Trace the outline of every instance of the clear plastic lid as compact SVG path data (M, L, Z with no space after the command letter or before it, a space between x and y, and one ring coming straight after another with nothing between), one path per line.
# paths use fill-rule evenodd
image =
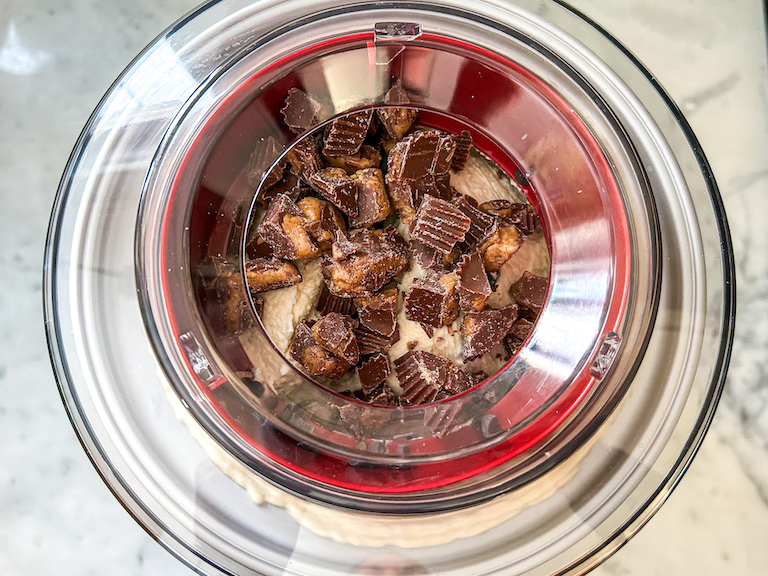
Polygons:
M621 536L643 522L680 477L702 437L720 392L731 339L733 307L732 258L722 207L703 155L683 119L649 75L609 37L568 9L550 2L545 10L487 2L387 4L223 2L196 11L149 47L112 88L88 124L68 166L54 210L46 262L46 297L52 355L72 422L96 465L129 510L177 555L211 573L290 573L365 573L371 566L403 564L399 574L581 573L621 543ZM278 113L288 88L299 87L328 104L322 123L344 113L382 104L392 78L402 79L427 124L446 130L470 129L478 149L518 182L542 219L550 257L550 284L545 304L525 345L492 378L459 396L422 406L388 408L357 403L312 382L293 367L257 326L246 344L264 366L278 366L279 382L261 380L242 340L222 330L216 300L208 297L198 272L209 256L242 256L244 227L260 182L298 136L286 130ZM406 561L383 560L378 545L397 544ZM257 506L224 472L270 504ZM316 534L294 542L300 524ZM353 405L355 419L337 416Z

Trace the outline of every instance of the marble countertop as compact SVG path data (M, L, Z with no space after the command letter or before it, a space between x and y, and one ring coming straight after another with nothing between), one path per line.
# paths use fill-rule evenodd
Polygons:
M0 256L3 273L0 283L0 520L0 574L18 575L103 576L193 573L147 535L121 507L90 464L68 422L48 360L41 306L41 270L46 228L59 177L80 130L103 93L139 50L196 3L192 0L149 1L5 0L0 8L0 245L7 246ZM687 116L710 161L720 187L732 229L739 287L736 338L725 394L710 431L692 467L659 513L622 549L594 572L600 576L695 575L764 576L768 571L768 377L765 360L768 347L768 230L768 82L763 5L757 0L624 0L579 0L573 3L626 44L653 72Z

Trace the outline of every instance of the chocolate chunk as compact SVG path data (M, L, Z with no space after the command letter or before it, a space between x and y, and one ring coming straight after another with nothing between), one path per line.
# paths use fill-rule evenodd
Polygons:
M378 168L370 168L355 172L352 177L357 188L357 215L350 217L350 226L355 227L369 226L384 220L390 215L391 209L382 173Z
M398 140L402 138L418 119L419 114L417 109L405 107L390 107L377 109L377 115L389 136L394 139ZM388 105L393 105L402 106L410 103L410 100L402 85L402 81L398 79L393 86L389 89L384 98L384 103Z
M436 328L448 325L454 321L458 315L459 308L456 293L457 277L453 274L440 274L432 272L415 281L409 289L405 297L404 304L407 319Z
M522 318L518 317L512 326L509 334L521 341L523 341L527 338L531 331L533 327L533 323L530 319Z
M464 169L472 146L472 138L471 133L467 130L463 130L458 134L453 136L456 147L451 163L451 170L460 171Z
M355 366L359 360L359 351L356 338L353 332L354 328L352 318L333 312L323 317L312 326L312 334L315 340L324 348Z
M336 237L337 231L346 229L344 219L341 213L331 203L312 197L308 197L299 201L297 205L307 219L304 228L317 244L320 250L324 251L330 249Z
M253 185L260 184L262 188L267 188L280 181L285 167L285 163L281 162L272 167L273 164L278 158L283 151L285 147L277 141L272 135L265 137L261 137L255 145L248 162L248 177L247 181L249 185Z
M472 360L490 352L504 337L509 331L517 316L517 307L513 305L498 310L490 309L477 312L467 312L464 317L462 332L464 339L464 350L463 357L465 362Z
M497 272L519 249L525 238L514 225L498 227L490 236L483 241L481 248L486 269L489 272Z
M264 177L261 187L265 189L269 189L279 183L283 178L286 171L286 163L280 163L270 170Z
M262 220L257 229L257 233L270 245L275 256L279 258L292 260L315 257L321 253L304 228L307 221L302 212L294 202L284 194L279 194L270 204Z
M514 225L524 234L529 235L534 233L540 226L539 218L535 208L529 204L525 203L513 203L507 200L501 199L486 202L480 205L480 209L490 214L498 216L506 223Z
M548 278L537 276L527 271L525 271L520 279L511 286L510 293L518 305L531 309L538 315L543 305L546 295L549 281Z
M502 219L509 219L515 210L515 204L505 199L498 199L485 202L479 205L479 208L485 212L496 216Z
M505 350L510 358L517 354L523 343L523 341L515 337L511 334L507 334L503 339L503 343Z
M514 356L518 351L530 333L533 327L533 321L529 319L521 317L519 316L512 326L509 333L504 337L503 342L506 350L510 357ZM519 313L526 310L519 307Z
M424 269L432 269L441 268L443 264L443 254L419 241L411 238L410 247L414 257Z
M357 187L354 180L342 169L338 168L325 168L313 174L310 178L310 186L315 190L339 208L344 213L352 216L356 216L358 211L357 204Z
M394 146L388 156L388 168L393 180L417 179L429 175L445 174L449 171L451 162L456 145L450 135L444 135L436 131L421 131L408 136Z
M414 198L414 181L401 181L393 179L388 173L385 179L386 185L394 208L399 216L402 222L408 224L414 219L416 212L416 204Z
M290 349L290 355L303 366L307 373L313 376L323 376L336 379L344 375L351 367L350 363L322 347L313 337L311 326L307 322L303 322L296 327Z
M395 368L402 391L400 401L410 405L422 404L434 401L446 382L449 375L455 368L449 359L419 350L412 350L395 360Z
M382 157L380 152L372 146L363 143L358 152L352 155L340 156L341 157L329 156L325 158L326 162L329 166L341 168L351 175L356 171L371 168L380 168Z
M368 402L373 405L392 406L400 406L399 398L394 393L386 384L382 384L379 388L372 393Z
M529 204L521 203L513 204L514 210L507 219L507 220L516 226L524 234L530 235L534 233L540 226L538 214L535 208Z
M311 185L311 179L312 175L319 171L322 167L316 143L313 137L309 135L296 142L292 147L288 149L286 156L291 166L292 172L300 178L307 184Z
M286 125L295 133L302 133L318 123L318 118L321 112L322 108L321 104L304 91L296 88L291 88L288 92L283 108L280 110L284 118Z
M280 180L273 185L267 187L266 181L260 190L257 199L260 205L264 207L268 207L271 201L279 194L284 194L290 198L293 202L297 202L308 193L309 189L307 185L295 174L286 170L282 175Z
M430 175L414 180L395 180L388 174L385 179L392 202L402 221L407 224L411 222L422 202L425 196L433 196L448 201L454 198L448 175Z
M459 394L473 387L476 383L474 379L468 374L457 368L454 368L448 375L444 390L449 396Z
M432 338L433 337L436 330L434 329L436 328L431 325L423 322L419 322L419 324L423 331L424 331L428 338Z
M355 310L354 301L352 298L340 298L335 296L328 291L327 286L323 284L319 298L315 308L321 315L325 315L329 313L334 312L351 317Z
M377 397L384 394L385 390L389 390L395 402L397 402L395 393L391 391L385 383L380 383L367 392L361 388L351 393L352 397L366 403L373 404L372 400ZM357 423L361 426L361 430L380 427L380 423L376 419L368 420L370 415L364 411L357 414ZM397 405L395 404L387 404L388 399L383 399L376 404L389 405ZM369 421L363 423L364 419Z
M404 271L409 264L409 253L407 244L394 228L382 230L358 229L351 231L348 239L341 233L337 233L337 240L332 247L332 257L323 262L323 275L330 292L339 297L350 297L369 296L380 289L388 282Z
M389 288L378 294L372 296L366 297L355 298L354 302L358 312L359 321L361 326L369 330L388 337L394 334L397 329L396 315L397 313L397 299L398 293L397 288Z
M249 259L260 258L270 258L274 256L274 253L271 246L261 238L257 233L254 238L247 244L245 249L247 258Z
M462 241L470 227L472 221L459 209L448 202L428 195L423 201L410 227L411 234L415 239L432 248L444 254L450 253L458 242Z
M379 353L363 363L356 369L361 383L363 392L368 395L375 390L387 377L391 371L388 358L385 354Z
M289 262L285 262L274 257L272 258L257 258L246 262L245 269L246 280L249 290L253 293L263 292L291 286L302 282L302 277L295 265Z
M221 302L223 313L224 327L227 332L237 335L254 326L254 318L249 306L242 280L235 263L221 258L212 258L212 263L214 271L213 285Z
M357 154L368 132L371 121L373 110L367 110L347 115L333 120L326 136L322 152L324 156L345 156Z
M479 311L483 309L492 291L482 258L479 252L475 251L470 254L465 256L462 260L457 271L459 281L458 285L459 305L463 311Z
M475 201L468 196L462 195L452 203L461 210L471 221L470 227L466 235L465 240L470 247L473 247L488 237L493 227L497 222L497 218L479 209Z
M386 336L376 333L361 326L354 330L356 336L360 354L364 356L388 350L400 339L399 329L397 327L392 335Z

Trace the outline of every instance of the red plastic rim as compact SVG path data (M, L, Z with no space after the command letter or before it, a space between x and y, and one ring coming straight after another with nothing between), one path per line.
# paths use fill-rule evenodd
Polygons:
M501 422L528 422L503 441L468 456L431 463L420 463L398 470L352 466L346 459L301 449L293 439L268 427L245 430L222 405L215 383L201 381L187 360L188 376L223 422L267 461L298 476L326 485L349 491L379 494L393 494L425 491L447 486L486 472L531 448L545 438L568 418L595 386L596 380L588 373L588 363L563 393L542 410L543 403L537 400L536 383L523 379L489 411ZM588 155L602 187L604 201L609 203L613 219L615 265L609 309L600 336L610 331L619 331L629 292L631 267L631 245L629 229L620 192L610 167L589 129L555 90L514 62L474 45L450 38L424 34L419 39L420 43L446 50L459 50L494 62L509 70L532 86L567 123ZM251 91L268 74L304 59L314 57L342 47L365 43L373 47L373 34L359 34L338 38L306 48L257 72L237 90ZM515 159L523 156L525 141L519 150L504 150L478 130L473 130L476 147L495 162L511 177L519 167ZM172 302L169 277L163 274L162 283L167 313L177 345L181 334ZM181 188L176 180L169 196L168 211L183 209L189 196L197 191ZM168 225L164 219L161 232L160 271L168 271ZM436 128L451 130L464 123L436 113L429 116ZM275 82L272 86L282 95L287 90L286 83ZM537 206L536 192L527 188L530 201ZM440 443L441 438L425 438L426 443ZM542 213L542 220L546 232L547 215ZM498 97L497 87L487 89ZM180 348L177 356L187 359ZM538 139L532 133L529 143ZM225 101L219 109L227 109ZM218 114L213 113L209 125Z

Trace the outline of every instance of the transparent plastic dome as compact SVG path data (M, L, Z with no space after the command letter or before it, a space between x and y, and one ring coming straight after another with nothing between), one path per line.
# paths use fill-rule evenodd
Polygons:
M734 303L732 257L722 206L706 162L686 123L649 74L609 37L574 12L556 3L465 3L223 2L202 7L162 35L126 70L89 121L67 168L53 213L46 260L46 302L51 350L65 404L87 451L116 494L144 526L179 557L206 573L355 574L379 565L402 565L397 574L581 574L605 557L649 517L683 474L707 427L722 386L731 340ZM520 182L541 216L550 253L550 284L546 303L525 346L492 379L459 396L423 406L393 409L359 404L361 428L336 416L348 400L296 374L284 387L256 381L241 342L218 329L194 272L209 255L242 254L242 225L263 176L298 136L283 129L278 112L288 88L299 86L330 104L327 118L382 103L392 78L402 78L429 124L446 130L471 129L478 149ZM270 364L286 361L258 329L251 342ZM278 144L268 161L254 167L253 152L267 138ZM316 532L304 541L295 538L300 525ZM375 543L397 545L386 559ZM353 533L368 525L372 537Z

